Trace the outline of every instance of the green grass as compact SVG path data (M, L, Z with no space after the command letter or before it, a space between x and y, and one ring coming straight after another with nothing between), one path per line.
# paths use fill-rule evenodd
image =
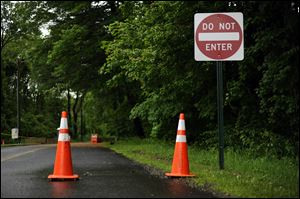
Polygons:
M198 176L190 179L191 182L201 187L205 187L218 192L228 194L235 197L299 197L299 173L298 166L299 162L288 158L284 158L280 160L266 157L260 158L254 158L246 152L242 154L227 149L225 152L225 170L219 170L218 161L218 151L214 150L201 150L190 145L188 148L189 155L190 171ZM120 140L111 146L109 143L103 145L141 163L146 164L159 169L165 172L170 172L171 170L174 148L174 144L155 140L131 138L126 140Z

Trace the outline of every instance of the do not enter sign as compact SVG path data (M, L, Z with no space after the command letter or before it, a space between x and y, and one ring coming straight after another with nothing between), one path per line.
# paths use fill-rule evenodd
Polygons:
M218 61L243 60L244 56L243 35L243 13L198 13L194 15L194 20L195 60L198 61Z

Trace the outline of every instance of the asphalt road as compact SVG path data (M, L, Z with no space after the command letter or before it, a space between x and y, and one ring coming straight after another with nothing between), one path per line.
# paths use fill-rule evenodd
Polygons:
M200 190L191 188L178 179L170 178L161 178L156 175L151 175L149 171L142 166L108 149L100 147L99 145L85 144L72 144L72 157L74 174L78 174L81 178L77 181L70 181L54 182L48 181L48 175L53 173L53 168L55 157L56 145L40 145L28 146L6 147L1 147L1 198L35 198L39 197L44 198L60 197L83 198L123 198L127 197L138 198L177 197L184 198L188 197L193 198L209 198L214 196Z

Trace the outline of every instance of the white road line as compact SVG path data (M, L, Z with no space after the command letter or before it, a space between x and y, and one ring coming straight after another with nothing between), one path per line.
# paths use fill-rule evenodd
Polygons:
M44 148L39 148L31 150L26 152L15 154L11 156L2 158L1 156L1 162L2 162L12 159L22 156L24 156L24 155L38 151L42 149L44 149L47 147L42 147Z

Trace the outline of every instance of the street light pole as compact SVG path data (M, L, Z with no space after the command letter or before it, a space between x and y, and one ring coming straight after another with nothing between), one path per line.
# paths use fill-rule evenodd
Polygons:
M19 72L20 66L19 67L20 63L20 58L18 55L17 62L17 95L16 93L17 100L17 124L18 134L20 130L20 112L19 97L19 86L20 70Z

